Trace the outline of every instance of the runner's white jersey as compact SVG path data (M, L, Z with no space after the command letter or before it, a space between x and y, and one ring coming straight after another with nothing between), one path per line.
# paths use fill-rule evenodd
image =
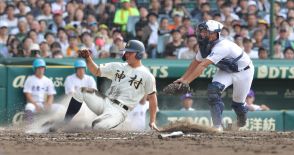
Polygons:
M75 93L74 92L82 87L85 87L97 89L96 87L96 83L93 77L85 74L83 78L83 79L78 78L76 75L76 73L73 74L68 76L67 76L64 84L65 90L65 92L67 95L71 93Z
M122 63L112 62L113 63L100 64L101 77L105 77L111 79L112 83L106 94L110 99L115 99L119 101L123 104L128 106L132 110L136 104L142 99L145 94L150 94L154 92L156 92L155 80L154 76L150 73L149 69L143 66L143 65L139 67L135 68L133 68L126 63Z
M52 80L51 80L45 76L44 75L41 79L35 76L36 75L32 75L28 77L25 82L23 91L24 93L28 93L32 94L33 99L37 102L42 103L44 103L45 100L47 95L52 95L56 94L56 93Z
M243 49L233 42L229 40L225 39L224 39L220 41L213 47L211 52L206 58L210 60L215 64L216 64L221 60L224 58L232 58L234 59L241 55L243 51ZM246 67L251 64L251 60L249 56L245 53L243 53L243 56L237 61L239 70L240 70ZM196 60L199 61L203 61L204 58L201 56L201 52L197 52L196 56Z

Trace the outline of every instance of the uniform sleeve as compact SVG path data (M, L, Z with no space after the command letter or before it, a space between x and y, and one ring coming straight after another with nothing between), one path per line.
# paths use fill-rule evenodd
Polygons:
M31 79L32 78L28 77L25 82L24 85L24 87L23 92L26 93L32 93L32 87L31 83L32 85Z
M100 68L101 73L101 77L105 77L110 79L114 79L113 78L116 72L116 68L118 68L118 64L116 63L107 63L105 64L100 64L99 68Z
M53 83L52 80L49 79L48 82L48 92L47 90L48 95L52 95L56 94L56 91Z
M145 85L145 94L150 94L154 92L156 92L156 83L155 78L151 73L149 78L147 78Z
M215 64L216 64L221 60L226 57L227 57L230 51L231 50L229 50L222 46L218 46L213 48L211 53L207 56L207 60L208 59L214 63Z
M67 95L74 92L75 90L74 89L74 85L70 84L70 80L71 81L69 76L68 76L65 81L64 86L65 90L65 94L67 94Z

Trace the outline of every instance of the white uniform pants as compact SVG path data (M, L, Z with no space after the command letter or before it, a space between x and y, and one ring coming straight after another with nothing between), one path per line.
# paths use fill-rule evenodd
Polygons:
M214 76L212 82L218 82L224 85L225 85L225 89L231 85L233 84L233 91L232 100L235 102L241 103L245 103L245 100L248 93L251 87L252 82L254 73L254 67L251 63L250 66L250 68L246 70L236 73L228 73L224 71L220 70L218 70L216 74Z
M111 129L117 126L124 121L127 115L127 111L118 105L111 102L107 97L105 98L98 96L94 93L82 92L80 88L79 90L74 93L73 98L79 102L82 103L86 103L90 110L92 110L98 117L94 120L95 124L93 127L95 129L100 129L104 130L107 129Z

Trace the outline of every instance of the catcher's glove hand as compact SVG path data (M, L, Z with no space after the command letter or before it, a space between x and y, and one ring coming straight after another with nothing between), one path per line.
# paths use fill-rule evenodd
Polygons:
M89 58L92 52L90 51L92 50L86 49L82 49L78 51L79 57L85 58L85 59Z
M165 93L171 95L180 95L188 93L190 91L190 87L189 84L185 83L172 83L168 85L163 89L164 94Z

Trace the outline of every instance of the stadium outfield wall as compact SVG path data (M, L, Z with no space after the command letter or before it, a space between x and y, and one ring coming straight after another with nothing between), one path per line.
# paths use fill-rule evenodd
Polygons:
M294 62L285 60L254 60L255 70L255 74L252 87L255 91L257 104L267 104L271 109L280 110L286 109L290 110L294 109L294 87L293 83L294 75ZM0 123L11 123L13 119L22 119L17 114L23 110L25 104L25 100L22 91L24 82L28 75L34 74L33 73L31 65L33 60L32 58L12 58L8 59L0 59ZM190 62L189 60L173 60L158 59L154 60L143 60L143 62L150 70L157 80L157 84L159 107L162 111L167 110L175 110L180 109L181 106L179 96L165 96L161 91L163 87L183 74ZM45 59L47 64L46 75L53 80L57 92L56 99L64 95L64 83L65 77L75 72L72 66L75 59L68 58L66 59ZM191 83L195 103L194 106L197 110L207 110L206 93L207 84L210 82L213 75L217 70L214 66L209 66L204 72L200 78ZM229 87L223 94L223 98L225 102L227 111L229 109L231 101L232 88ZM96 64L118 61L122 61L119 59L95 59ZM97 78L98 88L104 80ZM293 115L282 114L283 116L292 117Z

